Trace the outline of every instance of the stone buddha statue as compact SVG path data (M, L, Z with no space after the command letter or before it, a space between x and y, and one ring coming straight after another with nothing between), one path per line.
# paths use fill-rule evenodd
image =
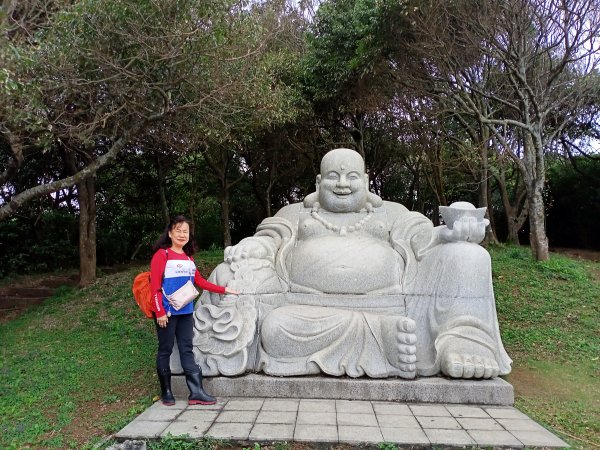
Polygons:
M323 373L334 376L403 377L443 375L455 378L490 378L509 373L511 364L500 339L492 285L490 256L479 244L483 239L488 221L482 217L486 210L461 201L441 210L446 225L436 227L422 214L409 211L401 204L385 201L370 191L363 159L356 151L336 148L323 157L314 192L299 203L286 206L259 225L255 234L226 249L224 260L209 277L209 281L241 291L242 295L232 298L204 292L195 312L195 356L206 375L237 375L246 372L263 372L270 375L289 376Z

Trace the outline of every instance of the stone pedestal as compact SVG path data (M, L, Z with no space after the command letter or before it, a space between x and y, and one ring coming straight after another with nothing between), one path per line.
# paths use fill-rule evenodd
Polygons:
M474 404L481 405L514 405L514 391L512 385L500 378L488 380L456 380L439 377L420 378L415 380L405 380L396 378L378 379L317 376L289 377L275 377L258 374L250 374L237 377L205 377L204 387L210 394L219 397L305 398L384 401L395 401L409 403ZM174 376L172 383L175 395L183 399L187 398L188 392L183 376Z

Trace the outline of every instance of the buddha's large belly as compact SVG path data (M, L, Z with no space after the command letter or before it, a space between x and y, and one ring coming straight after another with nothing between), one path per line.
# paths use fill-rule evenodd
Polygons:
M363 236L350 234L346 236L327 236L315 237L305 241L299 241L292 251L290 266L290 278L293 284L292 291L299 290L303 287L326 293L336 293L363 294L375 291L399 286L403 265L400 258L388 243L369 236Z

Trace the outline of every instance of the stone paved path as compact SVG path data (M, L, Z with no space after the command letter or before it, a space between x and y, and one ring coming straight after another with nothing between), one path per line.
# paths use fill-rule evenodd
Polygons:
M187 435L191 438L211 437L239 442L299 441L325 443L373 444L391 442L403 446L426 448L430 446L459 447L465 446L511 448L567 448L566 443L513 407L436 404L408 404L380 401L249 398L220 398L218 404L211 406L188 406L186 401L178 401L175 406L165 407L158 401L115 435L118 440L159 438L170 434L174 436Z

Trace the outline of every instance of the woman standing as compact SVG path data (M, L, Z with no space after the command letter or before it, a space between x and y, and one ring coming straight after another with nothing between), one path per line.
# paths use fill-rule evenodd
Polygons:
M161 388L161 402L166 405L175 405L175 400L171 388L170 358L176 338L180 357L190 395L188 401L190 405L201 404L208 405L216 403L216 398L206 393L203 388L201 368L196 364L193 353L193 317L194 305L193 301L176 311L163 294L170 295L185 284L190 279L202 289L221 294L239 294L239 292L209 282L202 277L196 267L192 257L195 251L194 241L190 231L190 221L185 217L180 215L173 218L154 246L155 252L151 261L152 309L155 315L158 340L158 347L156 365Z

